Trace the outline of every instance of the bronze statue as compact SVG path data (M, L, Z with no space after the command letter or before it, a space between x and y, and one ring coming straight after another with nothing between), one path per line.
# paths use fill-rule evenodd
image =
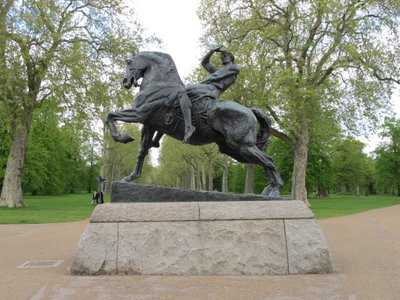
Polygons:
M163 133L193 145L201 145L215 142L219 148L220 152L228 155L240 162L257 164L262 166L268 175L270 185L265 189L267 196L279 197L279 188L284 184L271 157L267 156L264 152L270 133L270 124L264 112L260 109L248 108L235 102L218 100L219 95L234 83L239 72L239 66L234 63L234 57L230 52L221 51L219 47L211 50L202 60L203 67L211 74L201 82L185 87L180 78L173 60L168 54L157 52L142 52L132 56L127 62L126 76L123 81L124 88L128 88L140 86L140 91L136 96L133 108L117 112L112 112L107 115L106 122L115 141L126 143L134 140L131 136L119 133L115 125L115 121L142 123L141 142L136 165L134 171L122 180L129 181L140 177L144 160L150 148L158 145L159 139ZM211 55L216 52L221 52L222 68L218 69L209 62ZM257 121L260 125L257 131ZM156 138L152 139L157 131Z
M184 91L180 91L180 94L173 94L169 97L172 101L175 97L179 97L179 101L185 124L185 134L183 140L184 143L188 143L189 139L195 130L195 126L192 125L191 116L191 98L194 102L199 97L208 97L211 99L218 99L220 95L225 91L235 82L240 70L239 66L234 63L235 58L231 52L223 50L221 50L222 46L220 46L210 50L203 58L201 62L202 66L211 74L198 84L190 85L186 87ZM223 67L219 69L211 64L210 61L211 55L217 52L221 52L221 63ZM163 134L158 132L153 142L153 146L158 147L159 145L159 141Z

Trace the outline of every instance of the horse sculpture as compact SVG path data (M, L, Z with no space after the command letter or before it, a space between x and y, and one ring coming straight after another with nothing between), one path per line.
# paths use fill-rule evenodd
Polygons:
M158 144L153 139L155 135L166 134L181 141L185 135L183 118L179 105L179 94L186 91L191 90L188 94L192 102L192 121L196 130L187 142L193 145L202 145L215 142L218 146L220 152L226 154L240 162L261 165L264 169L269 179L269 184L264 190L263 194L272 197L279 197L279 188L284 184L271 157L267 156L264 152L270 133L270 124L264 112L258 109L251 109L232 101L220 101L207 96L207 92L202 85L194 85L185 87L179 76L175 64L170 55L159 52L141 52L127 61L126 75L123 81L124 87L128 89L140 86L139 92L136 96L133 108L115 112L111 112L107 115L106 122L115 141L125 143L133 141L132 137L118 132L114 121L142 123L141 140L135 168L131 174L123 178L122 181L130 181L140 176L144 161L149 149ZM257 121L260 126L257 130Z

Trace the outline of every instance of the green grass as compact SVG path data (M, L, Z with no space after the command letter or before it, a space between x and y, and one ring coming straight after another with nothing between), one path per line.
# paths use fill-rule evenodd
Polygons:
M89 218L93 210L91 203L91 194L74 194L72 195L46 196L24 196L27 207L15 208L0 207L0 224L26 224L55 223L68 222L84 220ZM400 204L400 197L384 195L358 196L344 195L330 195L332 196L321 198L310 198L311 208L317 219L336 217L348 215L368 210ZM109 195L106 195L106 202L109 202Z
M91 194L87 193L85 194L81 194L41 196L24 196L24 199L27 206L15 208L0 207L0 224L24 224L55 223L77 221L89 218L93 210L91 203ZM109 196L105 194L105 201L108 202Z
M356 213L373 209L385 207L393 205L400 204L400 197L385 195L356 196L350 195L330 195L329 197L315 198L310 198L309 201L311 205L311 209L318 220L319 219L328 218L349 215Z

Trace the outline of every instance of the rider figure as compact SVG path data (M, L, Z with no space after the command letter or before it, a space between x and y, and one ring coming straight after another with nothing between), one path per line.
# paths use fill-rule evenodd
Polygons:
M201 62L202 66L211 74L198 84L195 84L187 86L179 98L180 106L183 115L185 126L185 132L183 142L187 143L189 139L196 129L192 124L191 117L191 101L189 95L194 97L203 95L204 94L214 99L218 99L221 94L235 82L240 70L239 65L233 63L235 59L232 53L228 51L221 50L222 46L220 46L210 50L203 58ZM220 51L221 55L221 62L223 67L219 69L211 64L210 61L212 54ZM158 133L152 145L157 147L159 145L159 141L162 135Z
M212 86L215 92L215 98L218 99L220 95L227 89L235 82L240 70L238 65L234 63L235 58L231 52L227 51L219 50L223 47L220 46L209 51L204 57L201 62L203 67L211 74L199 83L201 84L208 84ZM221 62L223 67L219 69L214 66L210 63L210 56L215 52L221 52Z

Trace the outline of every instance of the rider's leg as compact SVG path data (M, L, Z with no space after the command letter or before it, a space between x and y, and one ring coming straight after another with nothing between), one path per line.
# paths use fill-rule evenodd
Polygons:
M185 128L185 132L183 140L184 143L187 143L189 139L194 132L196 128L192 125L191 114L191 101L189 97L188 97L186 93L183 93L180 98L179 100L184 120Z

